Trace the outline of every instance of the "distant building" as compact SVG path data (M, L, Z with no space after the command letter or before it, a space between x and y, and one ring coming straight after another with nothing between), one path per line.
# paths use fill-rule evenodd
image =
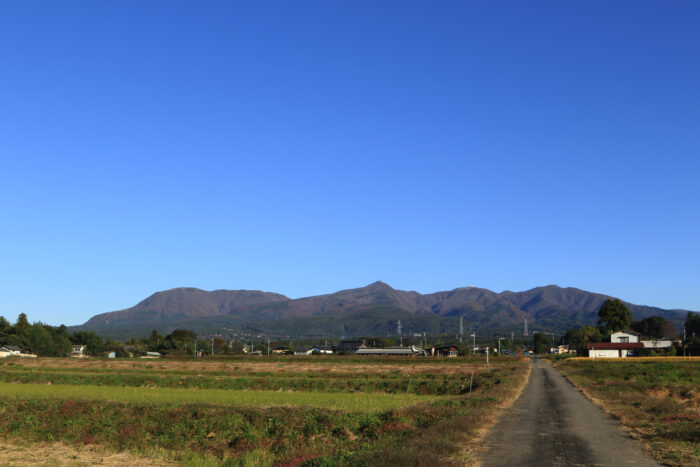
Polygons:
M343 340L333 349L334 353L346 354L355 353L360 349L365 349L369 347L366 344L365 340Z
M643 344L646 349L667 349L672 347L673 343L672 339L668 338L642 338L640 342Z
M430 352L430 356L454 357L458 357L458 350L456 346L452 345L445 345L441 346L435 346L431 347Z
M158 352L146 352L146 355L139 358L148 359L162 358L162 354Z
M18 347L9 345L5 345L5 346L0 347L0 358L2 358L14 356L20 356L22 350Z
M558 354L575 353L576 351L572 349L567 345L559 345L551 348L550 351L553 354Z
M83 358L87 356L85 354L86 346L82 345L73 345L72 347L72 351L70 355L70 357L77 358Z
M408 347L401 347L379 348L360 348L354 353L357 355L367 355L390 356L412 356L421 355L424 353L422 349L414 346Z
M586 346L590 358L622 358L634 355L634 352L643 349L644 345L639 342L605 342L595 343L589 342Z
M612 333L610 337L610 343L638 343L639 341L640 334L633 331L627 330L621 330Z

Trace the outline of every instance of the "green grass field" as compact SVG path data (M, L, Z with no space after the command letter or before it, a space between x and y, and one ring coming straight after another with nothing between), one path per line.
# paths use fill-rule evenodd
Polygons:
M378 393L277 392L270 391L236 390L151 388L77 385L57 385L0 383L0 395L5 398L10 397L25 399L52 399L90 401L101 401L146 404L199 404L227 406L235 407L239 406L263 408L281 406L304 406L324 408L333 410L357 412L379 412L395 409L402 406L435 401L438 396L424 396Z
M608 361L568 360L555 364L576 386L581 388L594 400L615 416L629 429L633 436L643 442L653 456L666 465L689 466L700 466L700 361L677 358L656 360L649 358L644 360L632 359L617 359Z
M165 360L156 361L47 359L0 361L0 436L11 441L54 443L76 447L87 446L144 457L189 464L266 465L377 465L398 464L421 465L463 465L466 447L475 439L476 431L493 417L495 408L511 398L524 382L528 364L516 358L495 358L487 368L482 359L360 359L340 357L331 359L298 359Z

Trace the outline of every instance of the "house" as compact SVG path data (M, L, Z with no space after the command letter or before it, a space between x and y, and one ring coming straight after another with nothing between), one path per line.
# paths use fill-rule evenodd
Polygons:
M430 356L458 357L458 350L456 346L450 345L444 345L442 346L435 346L431 347L430 352Z
M627 330L621 330L612 333L610 337L610 343L638 343L640 339L640 334L633 331Z
M644 345L644 348L649 349L668 349L672 347L673 343L670 338L642 338L640 342Z
M0 347L0 358L8 357L13 356L20 356L21 352L20 348L15 346L7 345Z
M343 354L356 353L360 349L365 349L369 347L366 344L365 340L342 340L338 345L333 348L334 352Z
M271 350L273 355L292 355L293 353L289 348L285 347L277 347Z
M576 350L572 349L567 345L559 345L555 347L552 347L550 350L551 354L561 354L572 353L576 353Z
M86 357L85 353L86 347L85 345L73 345L72 347L72 351L70 355L70 357L77 358L84 358Z
M163 355L158 352L146 352L146 355L139 358L153 359L156 358L161 358L162 356Z
M622 358L634 355L634 352L644 348L643 344L639 342L605 342L595 343L589 342L586 346L590 358Z
M26 351L22 351L19 355L20 358L37 358L38 356L37 354Z
M369 355L392 356L410 356L421 355L424 353L422 349L414 346L408 347L401 347L379 348L360 348L354 353L357 355Z
M334 350L330 347L318 346L313 346L315 347L294 352L295 357L296 356L319 355L332 355Z
M332 355L333 353L333 348L328 346L315 346L313 350L313 354L328 355Z

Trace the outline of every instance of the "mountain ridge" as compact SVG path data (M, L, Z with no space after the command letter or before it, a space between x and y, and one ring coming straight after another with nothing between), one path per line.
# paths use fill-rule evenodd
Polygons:
M265 322L269 332L284 334L291 328L303 333L304 327L297 324L302 321L315 328L339 329L339 323L330 324L333 319L357 324L354 329L372 330L372 321L383 321L383 313L404 317L409 326L420 326L443 330L452 326L462 317L468 329L483 331L521 328L526 318L531 329L564 329L583 324L596 324L597 312L604 300L613 297L572 287L549 285L518 292L508 290L498 293L488 289L470 286L426 294L395 289L381 280L362 287L342 290L332 293L293 299L281 294L256 290L230 290L222 289L210 291L189 287L180 287L154 293L134 306L126 309L95 315L82 325L74 327L109 334L111 329L129 330L148 327L166 331L181 327L211 330L218 328L257 329ZM686 310L670 310L625 302L636 320L655 315L663 316L678 327L685 318Z

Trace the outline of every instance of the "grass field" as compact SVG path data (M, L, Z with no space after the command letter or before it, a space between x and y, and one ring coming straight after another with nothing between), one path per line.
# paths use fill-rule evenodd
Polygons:
M619 419L636 438L643 442L651 454L664 464L683 466L700 466L700 359L685 359L681 357L659 358L645 358L598 360L594 362L589 359L570 359L555 364L577 387L581 387L589 397Z
M437 459L444 465L463 465L466 450L484 424L495 417L498 407L512 399L524 382L528 364L516 358L495 358L487 368L482 359L335 358L197 360L115 361L96 359L81 360L63 359L7 360L0 362L0 434L7 443L38 443L43 446L62 446L57 451L84 450L107 453L104 458L119 455L185 464L270 465L387 465L388 461L413 465L434 465ZM8 451L21 452L27 446Z
M378 393L328 393L234 390L150 388L79 385L54 385L32 384L0 383L0 393L5 397L13 397L23 399L52 399L88 401L99 401L150 404L202 404L223 406L266 407L307 406L357 412L379 412L419 403L427 403L436 400L436 396L424 396Z

